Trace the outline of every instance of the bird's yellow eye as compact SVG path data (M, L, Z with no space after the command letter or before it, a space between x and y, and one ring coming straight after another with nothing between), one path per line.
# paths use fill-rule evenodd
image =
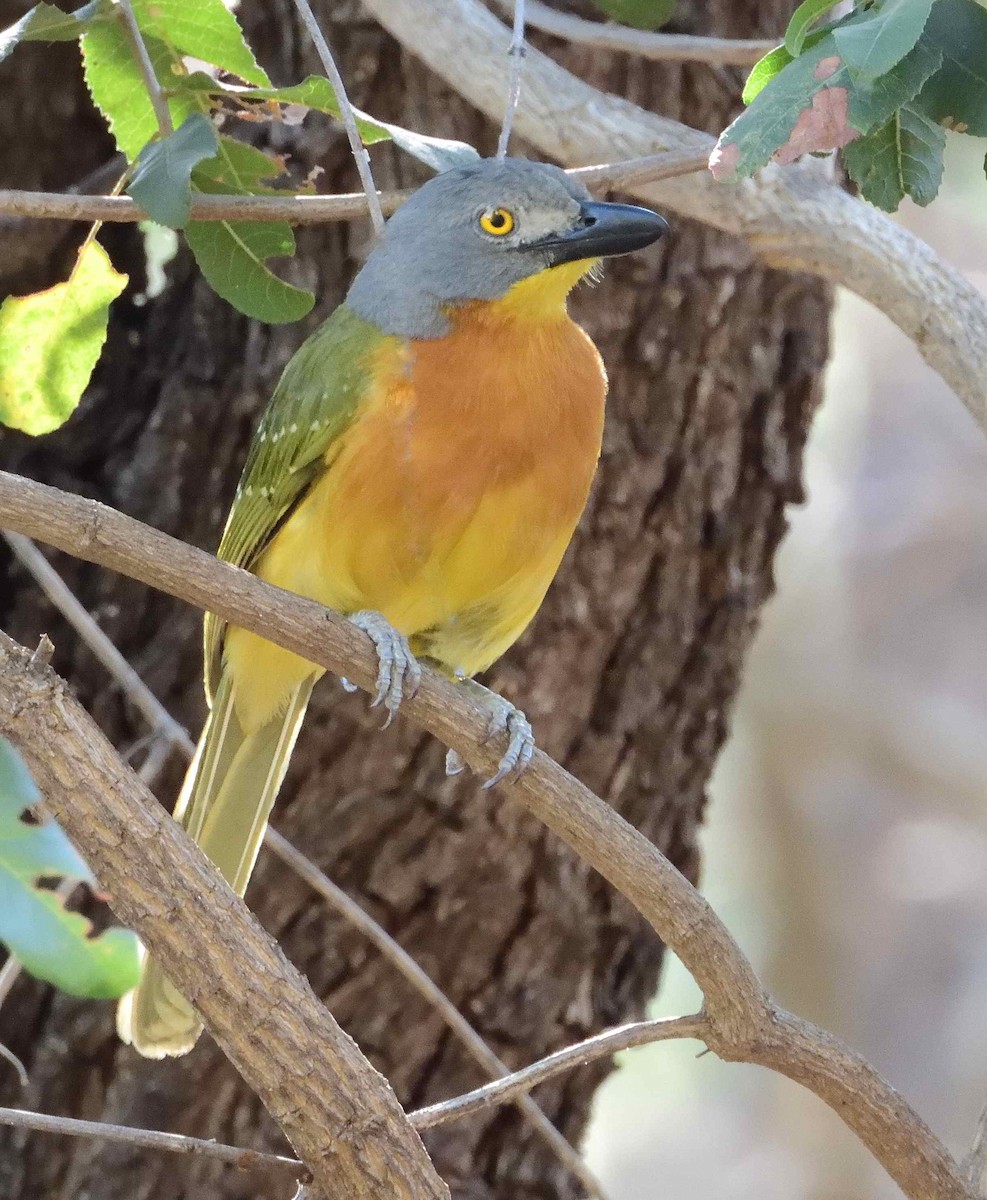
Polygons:
M479 218L479 224L485 232L494 236L503 236L511 233L515 225L515 218L510 211L501 207L483 212Z

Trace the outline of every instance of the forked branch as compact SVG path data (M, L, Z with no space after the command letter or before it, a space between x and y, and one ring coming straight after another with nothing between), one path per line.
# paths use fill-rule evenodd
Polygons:
M521 802L630 900L694 976L705 996L706 1044L723 1059L766 1065L805 1085L838 1113L912 1200L974 1200L958 1166L920 1118L872 1067L824 1031L780 1009L767 997L748 962L705 900L648 840L546 755L537 752L529 770L506 793ZM175 980L198 1003L208 1026L265 1101L273 1097L264 1065L246 1060L235 1013L260 1011L265 1043L284 1026L307 1038L314 1020L323 1046L306 1081L336 1090L326 1064L341 1035L300 979L287 984L269 941L256 948L262 971L240 945L242 922L260 934L247 912L161 812L131 812L124 769L103 741L91 745L93 759L113 785L107 796L79 794L79 775L93 766L37 751L27 758L52 806L115 899L119 914L139 932ZM173 594L320 664L371 692L376 672L371 642L347 620L103 506L0 471L0 524ZM403 710L482 773L493 771L500 748L485 741L487 716L460 687L428 670L420 692ZM0 727L20 743L41 723L54 742L71 716L77 727L81 712L70 697L39 681L34 704L21 694L11 702L9 680L0 692ZM313 1110L325 1116L321 1091L309 1112L292 1111L305 1128L289 1127L302 1157L343 1134L350 1152L368 1130L364 1120L340 1127L338 1113L318 1132L308 1125ZM245 1004L233 1003L230 958L249 964L251 982ZM128 880L119 860L135 854L161 894ZM192 889L213 897L218 918L197 913L178 899ZM200 953L191 958L169 943L169 928L188 939L191 921ZM231 916L237 917L238 954L225 955ZM217 972L224 998L217 1003L208 977ZM374 1146L391 1135L390 1108L384 1124ZM436 1195L432 1179L424 1176L421 1195ZM290 1064L298 1047L280 1042ZM300 988L300 1009L286 1008ZM359 1165L348 1159L356 1179L364 1181ZM178 865L184 845L192 864ZM407 1147L407 1127L400 1122L402 1147ZM292 1115L278 1110L287 1132ZM202 944L220 948L205 957Z

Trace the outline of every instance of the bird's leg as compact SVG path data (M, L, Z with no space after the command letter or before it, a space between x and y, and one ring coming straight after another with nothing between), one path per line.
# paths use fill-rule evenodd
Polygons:
M499 734L506 733L508 737L508 746L494 775L483 784L484 789L491 788L513 772L516 778L523 774L530 762L536 746L530 724L522 712L507 700L471 679L464 679L462 684L470 694L489 714L489 722L484 744ZM446 775L459 774L464 768L463 760L457 752L449 750L446 757Z
M371 708L383 704L388 714L384 728L390 724L406 694L411 698L417 693L421 680L421 668L411 651L407 638L396 630L381 613L371 610L364 610L351 615L349 620L368 635L374 644L378 660L377 690Z

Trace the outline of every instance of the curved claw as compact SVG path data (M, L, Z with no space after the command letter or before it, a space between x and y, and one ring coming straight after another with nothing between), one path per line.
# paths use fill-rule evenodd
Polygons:
M384 727L388 727L406 695L410 698L417 694L421 681L421 667L412 653L407 639L394 628L381 613L371 610L354 613L349 620L368 635L374 644L378 659L377 691L370 707L384 706L388 714Z
M502 733L508 734L508 747L501 759L494 775L483 784L484 790L488 790L513 773L516 780L522 775L531 761L535 747L533 732L530 724L522 711L494 693L489 693L495 702L485 742Z

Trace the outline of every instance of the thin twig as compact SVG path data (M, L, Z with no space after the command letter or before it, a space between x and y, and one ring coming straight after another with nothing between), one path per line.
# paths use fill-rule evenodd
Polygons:
M22 1088L27 1088L29 1084L29 1078L22 1062L6 1045L0 1042L0 1056L12 1066L18 1075L19 1081ZM9 958L7 966L11 963L15 963L15 960Z
M191 218L198 221L223 220L263 221L284 220L296 225L353 220L368 215L368 200L363 193L316 196L250 196L194 195L191 206ZM6 190L0 190L0 213L23 218L86 221L101 220L109 223L136 222L148 219L146 214L131 198ZM701 151L673 151L666 154L654 154L619 162L570 169L567 173L590 186L617 188L707 171L708 148ZM390 214L413 193L409 190L379 193L383 212Z
M339 105L340 116L347 134L352 152L365 193L375 235L379 237L384 229L384 217L379 196L373 179L368 151L361 138L355 114L348 98L342 78L333 58L331 51L307 0L294 0L296 8L316 48Z
M627 1049L673 1039L704 1038L709 1026L702 1014L687 1017L634 1023L612 1029L559 1051L483 1087L449 1100L410 1113L408 1119L418 1131L462 1119L493 1107L516 1101L532 1088L574 1068ZM278 1167L298 1174L304 1166L300 1161L283 1156L243 1149L192 1137L105 1123L53 1116L15 1109L0 1108L0 1124L42 1132L100 1138L176 1153L212 1157L242 1168L261 1165Z
M97 736L90 718L63 688L51 696L20 664L28 658L0 635L0 730L18 744L53 809L86 856L123 919L132 924L178 986L194 998L217 1041L252 1080L261 1062L271 1069L271 1053L299 1053L309 1045L314 1027L322 1040L337 1036L330 1018L312 1002L268 941L258 940L248 913L176 826L149 805L144 787ZM522 804L630 901L692 974L703 993L707 1044L721 1059L764 1065L802 1084L834 1109L912 1200L973 1200L954 1159L919 1116L873 1067L830 1034L777 1006L765 993L753 969L709 904L655 846L613 809L542 752L536 752L525 774L506 787L506 795ZM351 622L310 600L294 595L98 503L0 471L0 524L180 597L373 692L378 667L372 644ZM475 698L427 667L418 693L403 704L403 715L430 731L481 775L494 770L501 750L488 736L489 713ZM338 1091L339 1047L329 1063L325 1047L312 1050L306 1108L285 1107L278 1092L277 1114L305 1143L305 1162L320 1170L328 1134L340 1127L313 1086ZM231 955L189 952L218 938L223 947L250 937L251 971L244 973L246 946ZM214 903L183 907L178 896L210 893ZM236 1019L246 1008L251 1013L248 1037Z
M709 1031L708 1023L702 1013L687 1017L638 1022L613 1029L567 1047L501 1079L447 1101L437 1103L408 1114L412 1124L420 1130L462 1118L496 1105L507 1103L534 1087L576 1067L626 1049L671 1039L694 1038L704 1040Z
M30 539L8 532L2 535L54 604L70 623L136 707L144 714L153 730L151 748L137 775L150 787L174 746L190 759L196 746L186 730L169 713ZM378 923L286 839L269 826L264 839L274 853L381 952L437 1012L478 1063L493 1078L508 1076L509 1071L426 972ZM563 1164L594 1197L603 1198L603 1189L576 1151L529 1096L518 1099L518 1108ZM0 973L0 1004L19 973L19 964L11 959ZM12 973L4 988L7 971Z
M600 23L557 11L539 0L528 0L528 25L567 41L597 48L624 51L657 61L698 62L721 65L752 65L779 44L780 39L731 39L650 32L612 23ZM499 7L509 12L512 0L496 0Z
M521 81L525 51L525 0L513 0L513 22L511 43L508 52L510 63L508 95L498 142L497 158L506 158L513 123L521 92Z
M123 20L125 31L133 53L140 69L155 115L161 136L166 137L175 132L167 102L157 76L130 0L115 0Z
M264 842L279 858L302 878L355 928L363 934L436 1011L481 1067L496 1080L510 1078L510 1071L431 978L407 952L358 904L304 856L297 848L274 829L268 828ZM605 1193L576 1150L528 1095L518 1095L513 1099L524 1117L567 1169L583 1184L590 1196L601 1198Z
M57 1116L16 1109L0 1107L0 1125L29 1130L70 1136L96 1138L128 1144L143 1148L185 1155L195 1155L213 1158L242 1169L261 1167L275 1167L297 1175L305 1169L299 1160L266 1152L243 1149L204 1139L152 1130Z
M194 743L188 733L155 696L32 541L16 533L4 532L3 536L16 556L118 684L127 698L144 716L154 731L165 735L190 755L194 752Z

